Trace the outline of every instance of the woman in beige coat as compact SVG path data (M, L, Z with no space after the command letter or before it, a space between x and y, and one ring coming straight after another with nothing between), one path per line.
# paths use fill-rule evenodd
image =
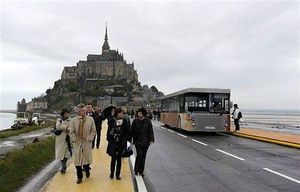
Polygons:
M55 146L55 155L56 159L61 161L62 165L61 172L63 175L66 171L66 166L67 160L70 156L70 152L68 148L68 144L66 140L66 138L68 134L70 126L69 113L69 111L68 110L64 108L61 113L61 117L57 119L56 124L56 129L62 132L61 133L60 135L56 135Z
M74 165L76 166L77 174L77 178L78 178L77 182L79 185L82 181L83 175L82 171L82 167L86 174L87 179L90 175L90 165L92 162L92 142L96 134L96 130L94 120L93 118L86 115L86 109L85 105L81 104L77 106L78 116L74 117L71 121L70 136L73 144L74 152Z

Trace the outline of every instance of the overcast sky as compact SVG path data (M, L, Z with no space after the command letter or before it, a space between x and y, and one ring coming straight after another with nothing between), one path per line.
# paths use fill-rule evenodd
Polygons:
M158 1L152 2L129 1L124 2L76 1L1 1L1 86L0 109L15 109L17 101L24 97L28 100L45 92L47 88L52 87L55 80L59 80L64 66L74 66L78 60L85 60L88 54L100 54L104 39L105 23L108 22L108 36L111 49L120 49L128 63L134 61L142 84L154 85L166 94L190 87L230 88L232 93L232 101L239 104L241 108L254 109L300 109L300 1L241 1L233 2L223 1L213 2L209 1L191 2L162 2Z

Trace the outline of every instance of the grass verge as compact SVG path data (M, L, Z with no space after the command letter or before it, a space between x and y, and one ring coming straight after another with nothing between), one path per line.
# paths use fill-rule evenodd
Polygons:
M26 145L24 149L18 150L14 150L8 153L8 157L4 159L0 159L0 192L8 192L17 191L21 187L35 174L44 166L48 164L49 162L53 161L55 152L55 137L49 137L49 138L42 140L38 142Z
M53 127L54 125L53 121L52 123L50 122L48 122L42 125L29 126L16 130L6 130L0 131L0 139L3 139L8 137L15 136L21 134L26 133L37 130L49 127Z

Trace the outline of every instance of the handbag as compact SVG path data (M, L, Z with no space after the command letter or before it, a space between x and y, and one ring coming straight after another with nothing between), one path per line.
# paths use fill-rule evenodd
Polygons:
M62 130L58 130L55 125L51 131L57 136L61 134L62 132Z
M122 157L126 158L131 156L133 153L132 147L128 146L130 147L128 147L123 151L122 156Z

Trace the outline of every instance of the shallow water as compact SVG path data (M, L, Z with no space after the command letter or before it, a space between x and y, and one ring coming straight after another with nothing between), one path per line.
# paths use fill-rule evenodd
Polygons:
M269 124L278 125L282 125L290 127L300 127L300 112L272 112L274 113L267 111L269 112L250 112L246 111L244 112L243 113L243 117L241 120L244 122L251 123L266 124L271 125Z
M0 113L0 130L9 129L10 129L16 116L15 114L9 113Z
M0 142L0 147L11 146L15 146L18 144L14 141L3 141L5 142Z

